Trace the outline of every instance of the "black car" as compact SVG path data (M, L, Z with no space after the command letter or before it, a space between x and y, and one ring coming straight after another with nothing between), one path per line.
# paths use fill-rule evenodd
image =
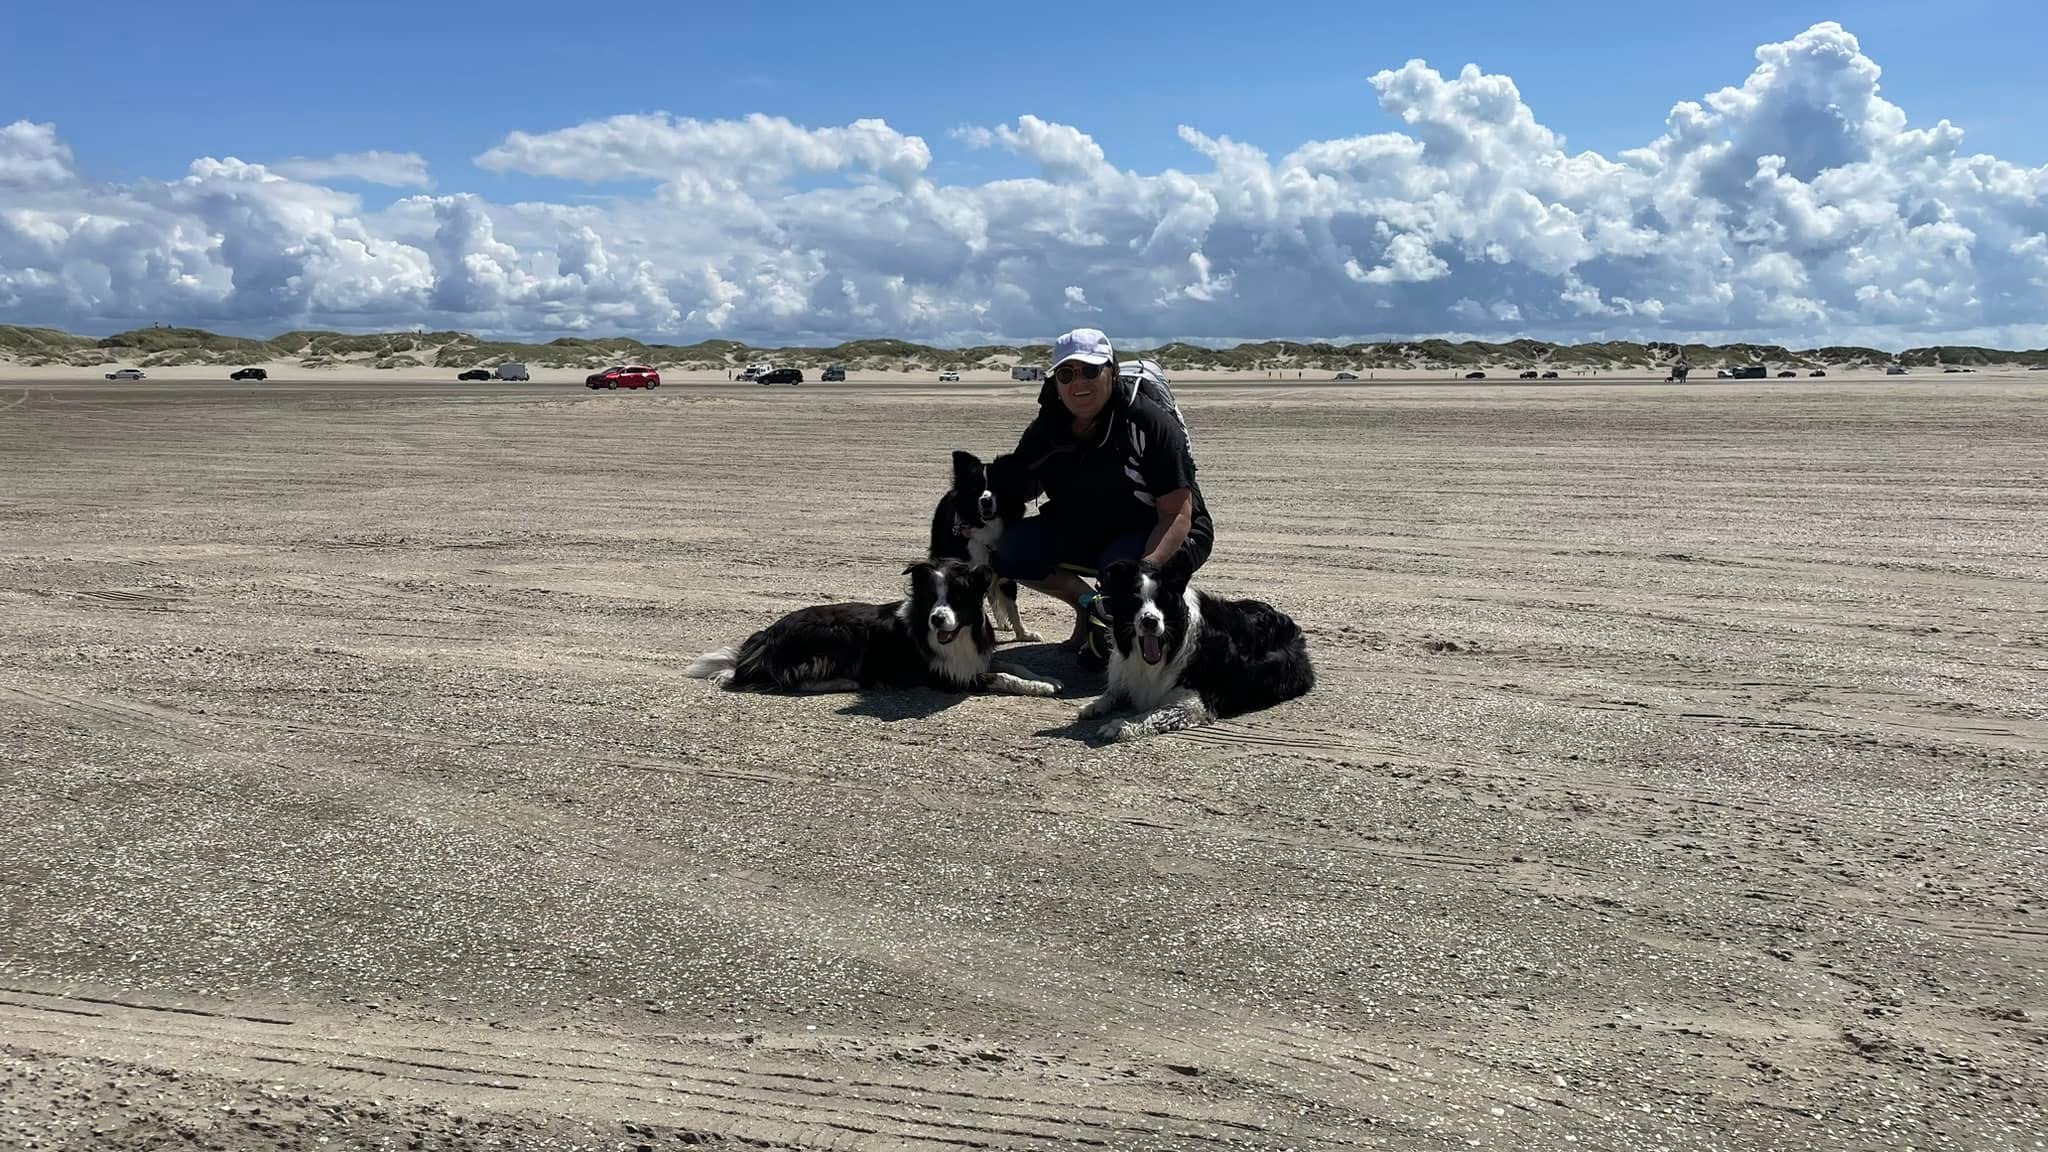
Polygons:
M827 382L842 382L846 380L846 369L842 366L830 366L824 370L821 376L821 380Z
M803 375L800 369L784 367L771 370L755 377L757 382L764 385L781 384L797 385L803 381Z
M1538 379L1539 373L1535 370L1525 370L1518 374L1520 379Z
M1809 377L1823 377L1827 374L1824 370L1816 369L1809 372Z
M466 382L473 381L487 381L493 378L493 374L487 370L478 368L465 371L458 375L458 380Z
M1778 378L1796 378L1797 374L1795 371L1788 370L1784 370L1777 373Z
M1473 371L1467 373L1464 378L1468 380L1478 380L1485 379L1485 373L1482 371Z
M267 379L267 373L265 369L253 367L247 367L231 373L230 379L234 381L251 380L262 381Z
M1553 370L1541 372L1540 379L1559 379L1559 373Z

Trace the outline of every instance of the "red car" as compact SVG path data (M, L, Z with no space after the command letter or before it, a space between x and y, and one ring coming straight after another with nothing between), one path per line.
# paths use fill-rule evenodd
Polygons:
M605 388L654 388L660 385L660 377L657 369L642 365L615 366L586 377L586 386L592 389Z

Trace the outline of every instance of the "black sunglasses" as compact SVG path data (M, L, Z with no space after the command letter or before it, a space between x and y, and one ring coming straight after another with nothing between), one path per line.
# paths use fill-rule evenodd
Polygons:
M1061 365L1055 372L1055 378L1059 384L1069 384L1077 377L1094 381L1101 373L1105 366L1096 364L1070 364Z

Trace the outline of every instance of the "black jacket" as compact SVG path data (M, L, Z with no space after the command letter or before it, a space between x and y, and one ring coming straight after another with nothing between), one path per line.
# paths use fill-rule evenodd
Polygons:
M1068 530L1103 543L1125 532L1150 531L1158 522L1156 500L1185 486L1194 496L1190 540L1205 556L1214 531L1184 430L1174 414L1126 382L1116 385L1094 436L1085 442L1072 434L1072 416L1059 398L1055 384L1049 379L1040 391L1038 414L1022 435L1013 454L1023 500L1047 497L1040 514L1059 518Z

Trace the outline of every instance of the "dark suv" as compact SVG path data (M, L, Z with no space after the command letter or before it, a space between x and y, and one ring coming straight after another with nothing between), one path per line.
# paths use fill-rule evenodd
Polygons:
M230 379L234 381L250 380L261 381L267 380L267 373L265 369L254 367L247 367L231 373Z
M820 379L825 382L844 382L847 377L845 367L836 365L825 368Z
M765 385L782 384L798 385L803 381L803 375L800 369L786 367L771 370L755 377L758 383Z

